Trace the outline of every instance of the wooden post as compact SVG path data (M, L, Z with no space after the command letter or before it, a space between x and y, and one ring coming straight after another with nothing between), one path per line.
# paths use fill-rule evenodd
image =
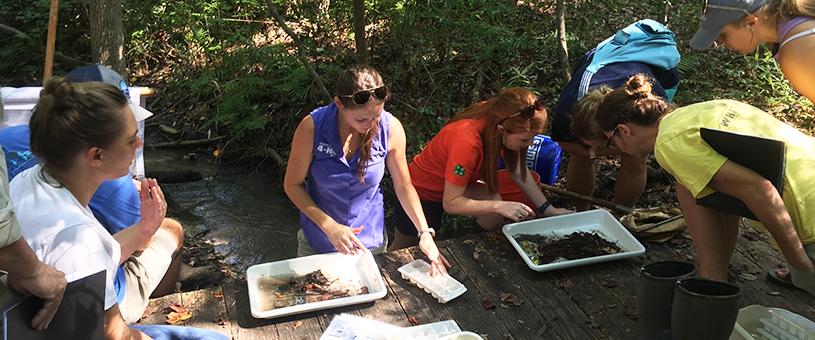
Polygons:
M46 51L45 68L43 78L43 82L51 76L53 67L53 63L55 47L55 38L57 26L58 0L51 0L48 30Z

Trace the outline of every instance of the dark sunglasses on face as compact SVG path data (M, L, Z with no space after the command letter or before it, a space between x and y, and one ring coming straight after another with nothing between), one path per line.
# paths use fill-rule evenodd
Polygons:
M384 101L388 95L388 89L385 85L371 89L361 90L357 91L350 95L338 95L338 97L350 97L356 105L365 105L369 101L372 96L380 101Z
M527 106L518 112L514 114L504 118L497 123L500 124L504 121L509 119L520 115L524 119L528 121L534 117L536 111L540 111L545 109L544 103L542 98L538 97L533 104Z
M619 125L613 129L610 136L609 137L606 144L605 143L605 148L617 148L617 146L615 142L612 146L613 140L613 139L619 128Z

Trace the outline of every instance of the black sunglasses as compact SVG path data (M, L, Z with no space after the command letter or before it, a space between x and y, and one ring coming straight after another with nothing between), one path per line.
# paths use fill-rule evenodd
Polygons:
M361 90L357 91L350 95L338 95L338 97L350 97L356 105L365 105L369 101L372 96L380 101L384 101L388 96L388 89L385 85L371 89Z
M616 148L616 142L615 145L611 145L614 137L619 128L619 125L617 125L612 131L612 132L608 139L606 145L605 143L605 148Z
M533 104L527 106L522 109L518 112L502 119L498 122L499 126L505 120L521 115L520 116L524 119L528 121L532 119L536 111L540 111L546 109L542 98L538 97Z

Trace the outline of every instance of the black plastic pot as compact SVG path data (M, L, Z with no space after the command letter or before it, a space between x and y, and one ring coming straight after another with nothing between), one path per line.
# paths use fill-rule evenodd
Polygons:
M698 267L695 263L682 261L659 261L644 265L640 270L640 287L638 297L638 306L637 313L641 340L668 340L672 339L671 330L671 319L672 301L676 284L679 279L696 276L698 272Z
M737 286L728 282L699 278L687 278L679 281L676 286L672 309L672 332L674 340L695 340L699 339L718 340L728 340L733 330L738 314L742 290Z

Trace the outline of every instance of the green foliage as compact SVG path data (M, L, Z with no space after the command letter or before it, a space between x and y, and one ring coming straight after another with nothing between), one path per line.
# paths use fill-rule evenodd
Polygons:
M57 49L64 54L83 60L90 61L90 41L88 37L89 26L86 6L88 0L63 0L59 2L58 27L56 34ZM21 31L33 40L33 44L45 47L50 7L50 0L4 0L0 10L0 23ZM0 74L7 75L20 75L24 74L41 76L44 62L44 56L32 53L29 47L32 43L20 36L16 36L0 30ZM67 73L70 69L62 69L58 63L53 73L57 75Z

